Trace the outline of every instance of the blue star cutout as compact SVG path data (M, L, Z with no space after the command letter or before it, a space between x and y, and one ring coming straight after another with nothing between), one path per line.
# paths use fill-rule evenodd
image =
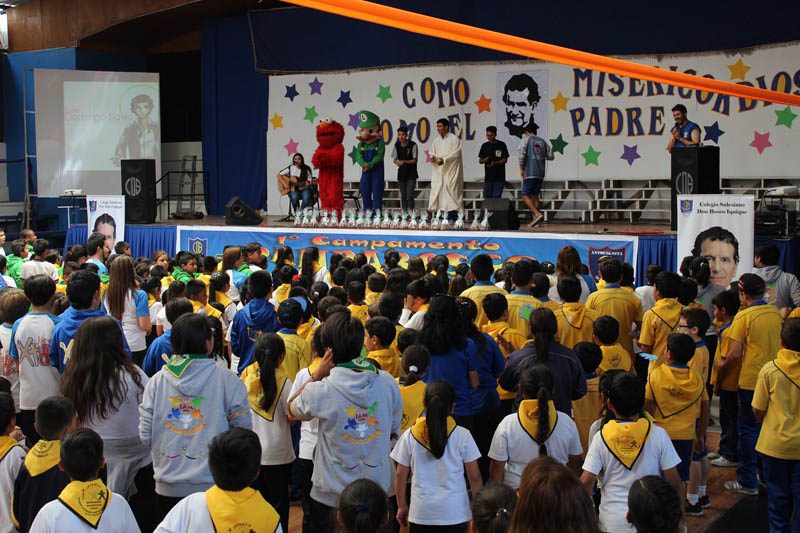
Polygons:
M286 88L286 90L285 97L289 99L293 102L294 98L299 95L299 93L296 89L296 85L288 85L284 87Z
M310 95L316 94L320 94L321 96L321 90L323 83L319 81L317 77L315 77L314 81L310 82L309 85L311 90Z
M710 141L719 144L719 139L725 132L721 130L717 121L710 126L704 126L705 132L704 141Z
M336 101L340 103L344 109L344 106L345 108L347 104L352 102L352 100L350 96L350 91L340 91L340 96Z
M629 166L631 166L635 160L642 157L638 154L638 145L629 146L627 145L623 145L624 151L620 158L628 162Z
M354 131L358 131L359 118L359 114L357 113L355 114L349 114L349 120L348 125L353 127Z

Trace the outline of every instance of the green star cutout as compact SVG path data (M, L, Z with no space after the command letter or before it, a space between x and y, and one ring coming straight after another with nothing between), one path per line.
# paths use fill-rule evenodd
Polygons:
M377 98L381 99L382 103L386 103L384 102L392 97L390 90L390 86L385 86L379 85L379 92L378 90Z
M784 109L775 111L777 118L776 126L784 125L791 130L793 120L799 116L792 112L790 106L788 106Z
M590 166L588 165L594 164L595 166L599 166L598 159L602 152L597 151L590 145L589 149L585 152L580 155L585 159L585 166Z
M352 164L356 164L356 160L357 150L356 146L353 146L352 150L348 153L348 155L351 159L352 160Z
M564 140L562 134L559 134L557 138L550 139L552 147L552 152L557 153L564 154L564 149L569 143Z
M309 108L305 108L305 115L304 120L307 120L312 123L317 116L319 116L315 108L315 106L313 106Z

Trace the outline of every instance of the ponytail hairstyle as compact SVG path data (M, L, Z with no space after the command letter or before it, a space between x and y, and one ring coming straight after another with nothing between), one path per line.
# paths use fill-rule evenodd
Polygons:
M468 284L466 278L460 274L456 274L451 278L448 291L448 295L454 297L458 297L462 292L468 288Z
M536 364L522 371L519 386L524 398L529 399L536 399L538 402L538 424L537 435L534 437L539 444L539 456L544 456L548 455L546 447L544 443L550 432L551 427L557 422L549 418L549 403L552 399L554 390L554 382L552 373L548 367L542 364Z
M263 394L261 401L261 407L266 410L270 408L278 392L275 376L275 370L280 366L285 354L285 345L283 339L278 335L274 333L264 333L256 341L254 347L254 360L258 363L260 371L260 381L262 386Z
M641 478L633 483L628 494L628 503L630 522L638 532L647 533L675 532L679 530L683 517L679 495L671 485L659 476L649 475Z
M433 273L439 281L440 285L442 288L442 292L447 291L450 281L448 273L450 265L448 257L444 255L436 255L430 263L431 269L431 273Z
M170 301L175 298L183 296L185 291L185 283L178 281L174 281L169 284L167 288L162 294L162 302L164 306Z
M444 295L440 295L431 298L428 310L423 319L423 325L419 335L418 342L428 348L432 356L444 355L453 348L461 350L465 348L467 335L464 329L463 323L459 316L459 307L454 298Z
M364 478L355 481L346 487L342 492L339 499L337 518L345 533L373 533L382 529L389 519L389 508L387 495L379 485L371 480Z
M486 336L478 328L475 323L478 313L477 304L472 300L466 297L457 297L456 300L458 304L458 315L467 336L477 344L482 356L487 357L490 355L485 353L486 341Z
M618 369L613 369L605 372L600 375L598 385L599 392L601 399L601 410L599 414L601 421L601 428L611 421L615 419L615 415L608 407L608 399L613 381L616 376L625 372L624 370Z
M498 483L488 483L472 498L471 509L473 520L473 528L476 533L507 533L517 502L516 492L507 485Z
M384 263L383 270L388 272L394 268L398 268L401 258L399 252L392 247L384 252Z
M705 288L710 282L711 271L708 260L704 257L700 256L693 259L689 268L689 277L695 280L700 288Z
M216 292L226 292L226 288L230 283L230 277L226 272L222 271L223 272L216 272L211 275L209 283L209 295L208 299L209 303L217 302Z
M400 378L400 383L404 386L410 386L421 380L423 375L426 374L430 364L430 354L427 348L419 344L415 344L408 347L403 351L401 362L405 375Z
M408 272L413 280L420 279L425 275L426 271L426 266L424 260L420 257L415 257L408 260L407 268Z
M505 261L500 269L495 273L502 276L503 286L504 290L509 293L513 290L513 286L511 272L515 263L511 261Z
M225 348L224 339L224 330L220 319L206 314L206 321L212 336L213 342L213 346L210 358L213 359L221 359L226 361L228 369L230 366L230 356ZM215 305L221 307L220 303Z
M443 455L448 441L447 420L451 413L455 402L455 389L451 383L441 380L434 380L427 385L424 398L424 404L426 411L426 419L431 453L439 460Z
M530 319L531 335L534 341L535 357L535 362L544 362L548 361L550 344L556 342L557 321L553 311L547 308L538 308L532 311Z
M313 245L305 249L301 261L301 277L307 281L307 286L311 286L314 280L315 273L313 264L319 260L319 249Z
M288 261L293 264L294 256L293 251L291 247L287 246L281 246L276 250L275 263L275 269L278 270Z

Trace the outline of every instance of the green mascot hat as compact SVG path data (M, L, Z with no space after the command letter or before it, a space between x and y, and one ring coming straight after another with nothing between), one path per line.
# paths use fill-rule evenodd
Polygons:
M358 129L366 129L371 127L376 126L380 123L379 117L375 114L369 111L365 110L361 110L358 115L359 119Z

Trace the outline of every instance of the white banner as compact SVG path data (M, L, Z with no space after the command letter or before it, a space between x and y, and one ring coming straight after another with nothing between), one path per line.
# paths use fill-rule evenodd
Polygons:
M87 219L89 234L93 232L97 232L105 234L112 242L112 248L119 241L124 240L125 230L125 197L120 195L86 195L87 209Z
M685 256L701 256L707 258L711 272L711 281L726 288L743 273L751 272L753 268L754 250L754 197L747 195L678 195L678 250L675 271Z

